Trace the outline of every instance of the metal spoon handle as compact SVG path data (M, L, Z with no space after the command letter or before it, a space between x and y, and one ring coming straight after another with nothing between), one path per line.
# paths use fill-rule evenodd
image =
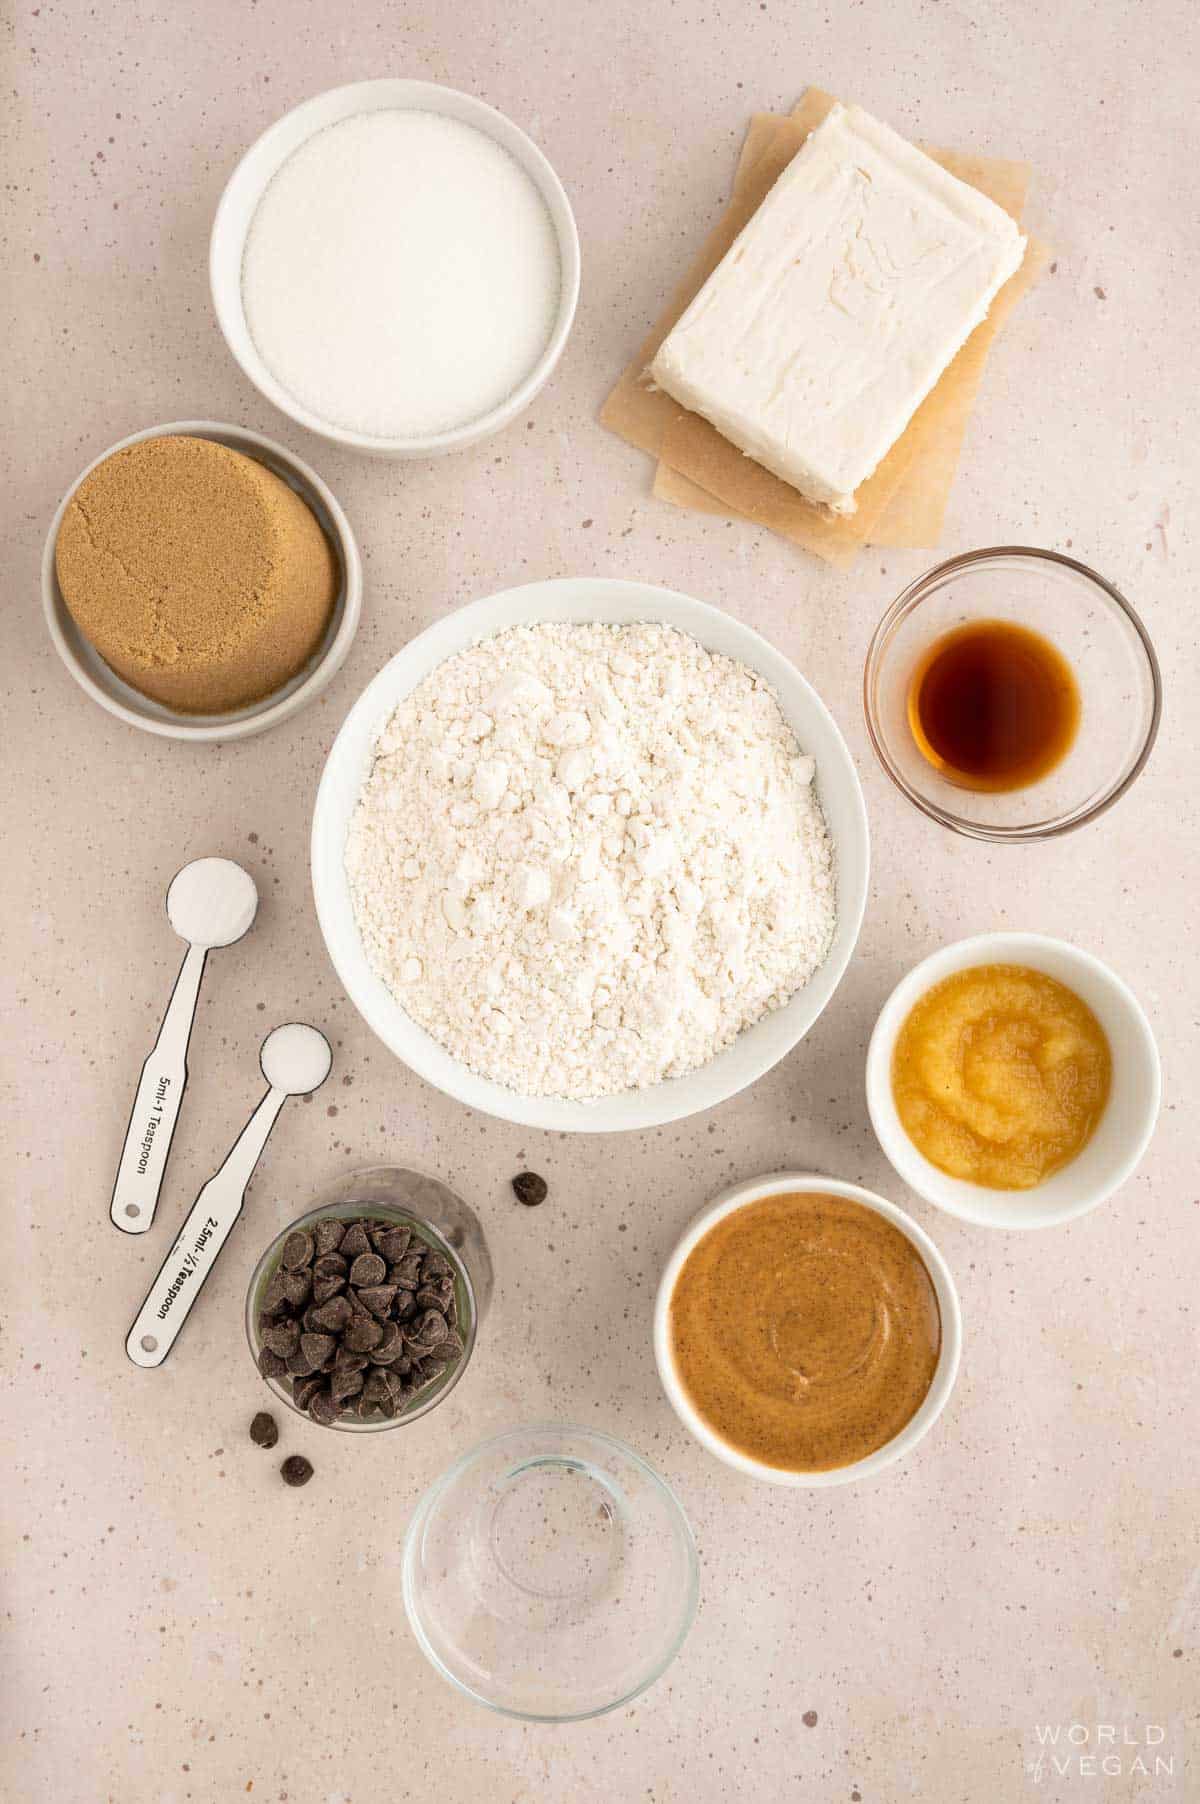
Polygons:
M246 1188L287 1094L270 1088L234 1144L222 1166L203 1187L148 1292L126 1340L128 1358L141 1367L152 1368L161 1365L174 1344L242 1208Z
M127 1234L143 1234L151 1227L187 1080L187 1053L207 951L193 944L186 953L155 1043L143 1066L125 1138L110 1206L113 1224Z

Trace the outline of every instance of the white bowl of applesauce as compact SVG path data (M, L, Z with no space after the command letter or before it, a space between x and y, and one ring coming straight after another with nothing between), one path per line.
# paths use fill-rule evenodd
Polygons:
M1025 1229L1055 1225L1079 1217L1111 1196L1131 1176L1150 1142L1162 1098L1158 1052L1147 1017L1127 984L1095 956L1065 941L1023 931L982 934L947 946L921 962L897 985L881 1011L870 1041L866 1070L867 1104L879 1143L900 1178L926 1200L962 1219L984 1226Z
M747 1476L788 1488L826 1488L873 1476L913 1449L938 1419L953 1389L961 1354L962 1320L954 1279L941 1253L920 1226L894 1204L859 1186L819 1175L782 1172L727 1190L699 1212L673 1251L658 1287L654 1323L654 1350L661 1382L674 1411L693 1436L716 1457Z

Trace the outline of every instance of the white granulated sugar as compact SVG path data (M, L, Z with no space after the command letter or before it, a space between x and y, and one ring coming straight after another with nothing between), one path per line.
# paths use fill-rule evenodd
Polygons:
M750 670L671 627L542 624L504 631L443 662L402 702L385 726L347 838L346 863L360 934L373 966L409 1014L470 1069L524 1094L586 1099L652 1084L703 1064L806 982L827 954L835 924L833 849L814 790L814 761L802 753L770 687Z
M491 137L462 121L426 111L387 109L350 117L317 133L292 154L268 185L252 220L242 262L242 297L248 328L261 357L284 389L322 420L382 439L422 436L469 424L506 400L537 364L553 332L560 294L560 262L553 223L537 187L514 158Z

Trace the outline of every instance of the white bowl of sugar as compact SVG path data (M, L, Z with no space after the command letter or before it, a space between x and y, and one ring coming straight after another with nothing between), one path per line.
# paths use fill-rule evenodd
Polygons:
M529 405L559 361L574 318L581 260L575 222L565 191L546 158L519 128L485 102L452 89L420 81L384 79L343 86L315 97L278 119L244 154L219 201L210 243L210 282L217 319L232 354L252 383L282 412L317 435L379 457L416 458L462 449L506 427Z

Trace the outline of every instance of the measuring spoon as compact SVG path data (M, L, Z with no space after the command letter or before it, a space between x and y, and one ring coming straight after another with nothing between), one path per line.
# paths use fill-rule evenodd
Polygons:
M143 1066L122 1151L110 1206L111 1221L126 1234L143 1234L151 1227L187 1080L187 1051L208 951L240 941L254 921L259 902L253 877L235 862L219 858L204 858L185 865L172 880L166 896L167 915L174 932L189 944L155 1043Z
M262 1043L260 1065L270 1087L217 1172L202 1188L149 1290L126 1340L126 1353L135 1364L148 1369L161 1365L170 1351L243 1206L246 1189L273 1126L287 1098L316 1091L328 1076L333 1056L328 1042L318 1030L303 1023L289 1023L275 1028Z

